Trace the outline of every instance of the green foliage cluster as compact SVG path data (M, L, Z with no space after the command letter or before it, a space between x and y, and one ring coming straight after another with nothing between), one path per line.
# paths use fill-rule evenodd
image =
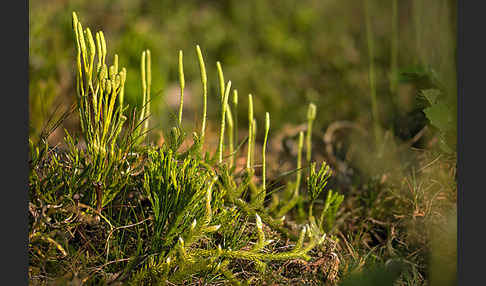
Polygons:
M77 104L80 118L82 145L66 131L66 150L51 148L45 139L37 143L30 141L31 154L29 182L31 223L29 239L30 265L51 279L60 274L55 268L69 260L82 256L87 265L105 262L94 272L90 272L83 279L92 282L128 282L135 285L182 283L195 276L207 279L223 279L237 285L249 283L233 273L238 261L247 261L254 271L263 275L268 272L269 264L298 259L306 261L311 260L311 251L334 239L328 236L343 196L325 188L330 175L328 166L324 163L316 174L314 161L307 181L308 197L300 192L302 176L306 170L302 165L304 133L300 132L296 180L288 184L287 191L291 198L269 207L267 191L273 188L266 183L264 167L261 185L255 175L255 157L256 123L250 94L248 151L246 167L239 171L234 163L239 149L234 150L233 142L240 146L235 134L237 91L233 93L233 110L228 102L231 91L231 81L225 82L221 64L217 62L221 99L221 118L219 142L215 154L203 154L207 97L207 77L201 49L196 45L203 89L203 123L200 132L193 132L193 144L181 151L182 143L188 141L182 127L182 103L179 108L179 121L165 137L166 141L159 147L144 143L150 118L151 58L149 49L142 53L141 63L143 107L130 118L124 114L127 110L124 99L127 70L119 67L117 54L109 67L106 63L108 48L102 31L95 33L96 43L89 28L84 29L73 12L73 28L75 37L77 77L76 84ZM319 220L314 218L310 210L308 223L301 227L300 231L290 228L284 215L293 210L297 203L314 205L320 193L328 191ZM309 108L307 138L307 160L311 162L310 145L316 106L311 104ZM183 102L184 78L181 51L179 57L180 101ZM288 239L289 249L278 250L276 244L283 238ZM265 147L270 129L270 116L267 112L265 123ZM225 152L225 137L230 138L230 152ZM263 148L263 167L267 149ZM280 195L275 191L271 194L275 198ZM252 220L256 221L254 227L248 224Z
M437 128L440 141L440 146L443 152L450 154L456 154L457 140L457 116L453 116L457 113L457 103L454 98L445 95L444 92L439 89L427 89L420 92L427 100L430 105L423 110L429 120L431 125Z

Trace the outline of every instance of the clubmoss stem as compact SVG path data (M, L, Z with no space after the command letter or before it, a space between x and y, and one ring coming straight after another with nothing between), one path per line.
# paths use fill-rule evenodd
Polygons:
M270 116L268 112L266 112L265 117L265 134L263 146L262 151L262 166L263 170L262 171L263 191L263 199L266 195L266 151L268 136L270 125Z
M204 61L201 50L199 46L200 45L196 45L196 50L198 58L200 69L201 77L201 81L203 89L203 114L201 130L201 147L204 143L205 133L206 124L207 108L207 76Z
M229 151L231 155L230 164L230 168L234 166L235 157L234 150L234 122L233 117L230 106L227 103L226 110L226 117L228 124L228 133L229 147Z
M178 121L180 127L182 124L182 114L183 108L184 92L185 84L183 66L183 52L181 49L179 52L178 62L179 64L179 73L180 93L180 103L178 117Z
M141 57L141 63L140 68L141 72L142 90L142 108L139 120L140 123L144 120L145 116L146 105L147 91L146 69L146 51L143 51Z
M296 185L294 195L295 193L297 197L298 196L300 185L302 174L302 155L304 136L303 131L299 131L298 149L297 168L297 174Z
M250 93L248 96L249 103L248 108L248 115L249 129L248 148L247 159L247 163L246 167L249 171L252 167L251 163L252 151L252 141L253 143L252 137L254 133L253 130L253 101L252 96Z
M146 50L146 62L147 60L146 66L147 72L146 70L147 82L147 93L146 106L145 115L146 119L144 127L144 137L145 137L148 131L149 123L149 119L151 115L151 107L150 109L151 103L151 54L150 50Z
M225 121L226 111L228 104L227 105L229 94L229 93L231 86L231 81L228 81L226 88L225 87L226 91L222 99L222 107L220 135L218 153L218 161L221 165L222 162L223 154L224 136L225 126Z
M283 216L289 211L298 203L299 199L299 191L301 179L302 172L301 167L302 169L302 151L303 147L304 137L303 131L300 131L299 134L298 147L297 168L297 175L296 179L295 188L292 194L292 196L289 202L282 207L279 211L277 215L279 217Z
M307 149L306 152L307 161L309 164L311 160L312 142L312 133L313 121L315 120L316 116L316 108L315 104L311 103L310 102L308 109L307 115L308 125L306 136Z
M221 63L218 60L216 64L217 66L217 70L218 74L219 84L221 98L222 102L225 95L225 86L224 75L222 69Z
M236 89L234 89L233 92L233 108L234 130L234 141L238 146L238 139L239 141L238 134L238 93ZM236 155L235 153L233 156L233 161L235 161Z
M251 166L254 166L255 164L255 146L257 130L257 122L255 118L253 118L252 125L252 137L251 149L252 147L251 154Z

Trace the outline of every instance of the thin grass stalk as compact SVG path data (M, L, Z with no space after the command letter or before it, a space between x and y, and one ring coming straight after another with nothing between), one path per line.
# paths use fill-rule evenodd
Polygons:
M399 38L398 31L398 0L392 0L392 30L391 49L390 72L391 70L390 81L390 91L394 96L397 90L398 70L398 53L399 49L398 42Z
M416 55L414 59L415 61L415 65L417 65L421 64L421 58L422 42L421 38L422 34L421 32L423 28L422 23L422 14L423 16L422 9L422 1L420 0L413 0L412 6L413 8L413 13L412 11L413 17L415 36L415 41Z
M372 112L372 117L373 125L374 129L375 143L380 146L381 138L379 127L379 121L377 101L376 88L376 80L374 58L374 43L372 30L371 23L371 7L370 0L366 0L365 5L365 21L367 41L369 62L369 78L370 92Z

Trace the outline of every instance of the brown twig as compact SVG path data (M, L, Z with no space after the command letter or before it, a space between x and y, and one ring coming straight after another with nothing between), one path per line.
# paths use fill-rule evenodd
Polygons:
M105 246L106 250L106 256L108 259L109 251L109 242L112 235L116 230L124 229L136 226L141 224L148 220L151 220L151 217L150 217L138 222L133 224L117 227L111 230L106 240Z

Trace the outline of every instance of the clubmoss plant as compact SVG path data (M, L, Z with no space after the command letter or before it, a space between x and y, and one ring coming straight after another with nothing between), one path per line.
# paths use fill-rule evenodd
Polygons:
M121 131L121 127L127 118L122 115L122 108L114 108L117 98L123 89L124 79L127 77L125 68L118 72L117 56L115 56L115 65L108 67L105 62L106 58L106 43L102 32L101 31L96 34L97 41L96 47L93 38L90 29L83 30L82 25L78 20L76 14L73 12L73 28L75 32L75 36L77 55L77 76L76 81L78 105L80 115L81 127L85 135L88 149L91 154L99 156L104 156L108 153L113 155L114 151L113 145ZM94 61L96 54L98 59L96 75L94 69ZM88 45L86 42L87 37Z
M194 144L182 152L178 150L185 135L181 132L184 80L181 50L179 54L179 78L181 94L177 126L172 127L160 147L146 142L142 147L142 141L147 136L150 113L151 55L149 50L143 51L141 57L142 105L140 113L135 115L131 126L120 136L125 118L123 114L123 86L126 80L126 69L120 68L117 55L109 68L105 63L107 51L102 31L96 34L96 45L89 29L84 30L73 13L73 26L76 41L77 79L76 87L83 135L86 139L87 152L78 147L77 140L68 133L65 140L69 147L65 155L50 151L46 141L37 146L30 140L30 147L33 167L29 179L29 193L43 204L60 206L52 209L49 226L36 219L30 234L30 247L42 254L32 260L41 263L46 256L38 244L47 243L59 257L54 260L59 269L66 268L66 258L83 257L91 269L98 269L86 279L91 283L106 282L107 273L119 273L111 275L112 282L136 285L163 285L186 284L194 277L206 277L222 279L235 285L247 284L236 268L239 264L263 275L277 263L296 259L311 260L311 249L323 243L327 235L311 221L301 228L300 234L287 226L284 214L288 213L298 201L302 169L303 131L299 135L299 145L296 181L288 184L293 191L291 200L280 209L280 214L277 219L264 206L267 188L266 167L266 154L270 123L270 113L265 113L265 132L262 157L263 165L262 184L254 180L253 159L256 141L256 120L253 113L252 94L249 95L249 134L246 172L235 173L234 162L239 148L232 149L235 127L228 102L233 82L224 80L221 64L217 63L221 95L221 115L216 159L201 156L206 122L207 78L200 48L196 46L203 86L203 122L200 135L193 133ZM339 206L332 194L324 207L327 226ZM229 167L223 162L226 121L228 120L231 163ZM67 228L65 235L69 248L47 234ZM278 245L284 238L293 241L293 247L282 251ZM321 192L325 185L314 175L311 180ZM238 94L233 90L233 106L236 115L238 104ZM97 54L98 59L96 72L93 64ZM255 225L247 223L254 219Z
M333 228L337 213L338 210L344 199L344 196L330 189L327 194L324 206L320 216L319 224L319 228L321 232L326 233L330 232Z
M127 118L123 114L124 109L123 102L124 85L126 78L126 71L125 67L119 71L117 54L114 58L113 65L108 67L106 63L107 51L105 39L102 31L96 32L96 44L89 28L83 30L82 25L74 12L73 15L73 28L75 37L77 72L76 79L77 103L80 116L81 129L86 143L86 151L90 161L90 168L85 170L91 172L90 176L95 186L92 195L92 201L96 201L96 209L100 215L103 206L109 203L118 193L121 189L117 187L106 185L109 176L125 155L123 148L117 148L123 126ZM115 107L117 100L120 106ZM95 68L95 58L97 58L97 63Z
M321 164L321 167L317 173L315 169L316 165L314 161L311 165L309 175L307 179L307 190L310 202L308 214L309 220L312 225L318 226L319 230L324 233L328 233L332 229L337 211L343 200L344 196L329 189L318 221L316 221L313 211L315 202L321 193L325 190L332 173L329 166L325 162Z

